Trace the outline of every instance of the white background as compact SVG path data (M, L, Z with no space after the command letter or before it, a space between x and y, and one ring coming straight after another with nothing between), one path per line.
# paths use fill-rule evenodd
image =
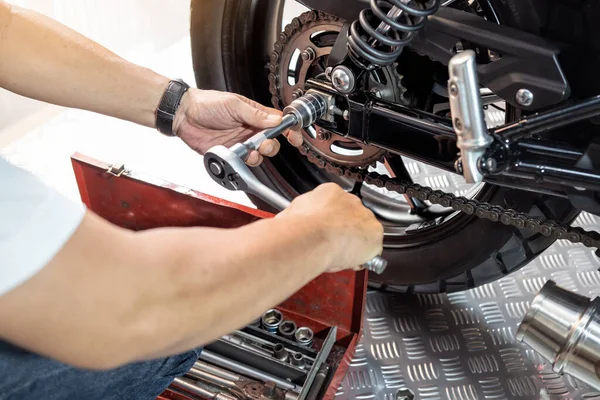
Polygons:
M146 173L198 190L250 205L244 194L225 191L212 182L204 173L201 157L176 139L166 138L151 129L84 111L60 108L24 98L0 89L0 153L10 161L33 172L49 184L74 199L79 199L70 163L70 155L77 151L109 163L124 163L127 168ZM33 9L54 18L100 43L126 59L151 68L171 78L182 78L194 86L189 35L189 2L184 0L9 0L12 4ZM284 23L303 9L287 1Z

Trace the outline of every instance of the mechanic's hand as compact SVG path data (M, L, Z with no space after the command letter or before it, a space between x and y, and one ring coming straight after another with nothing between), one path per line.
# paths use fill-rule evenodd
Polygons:
M184 95L174 118L173 127L174 133L193 149L203 154L212 146L221 144L229 147L248 138L259 131L275 126L281 122L282 115L280 111L263 106L243 96L231 93L216 91L193 89L189 89ZM261 144L259 151L252 151L246 163L252 166L260 165L264 156L274 156L281 146L277 140L267 140ZM302 143L302 134L298 131L290 131L284 134L292 145L299 147Z
M325 239L329 244L333 257L333 262L327 272L335 272L346 269L360 269L360 265L364 264L376 256L381 254L383 246L383 227L370 210L365 207L357 196L346 192L339 186L333 183L328 183L319 186L313 191L300 196L293 200L290 206L279 215L285 218L285 214L300 216L309 220L317 227L323 230Z

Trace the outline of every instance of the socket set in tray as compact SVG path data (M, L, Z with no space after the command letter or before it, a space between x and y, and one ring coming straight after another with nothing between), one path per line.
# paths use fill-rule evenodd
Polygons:
M239 399L258 400L313 400L322 399L327 386L344 355L346 349L335 344L337 337L337 327L325 327L316 334L311 327L298 325L293 319L284 319L284 315L279 309L270 309L264 313L260 319L244 328L223 336L218 341L206 346L192 369L183 377L175 379L170 388L172 398L232 400Z

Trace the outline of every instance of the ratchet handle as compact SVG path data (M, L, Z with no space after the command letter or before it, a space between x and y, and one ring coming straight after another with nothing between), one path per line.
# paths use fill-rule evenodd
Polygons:
M284 116L281 123L277 126L258 133L242 143L237 144L229 148L219 145L210 149L204 156L204 163L207 171L213 180L229 190L246 192L255 195L280 210L287 208L291 202L258 180L245 163L251 151L257 150L265 140L275 138L289 129L296 130L308 127L323 117L327 109L327 102L320 94L309 91L307 94L293 101L289 106L284 109ZM387 261L379 255L360 266L377 274L383 273L387 266Z
M240 190L254 195L265 201L277 209L281 210L286 208L290 205L290 201L261 182L254 176L248 167L232 150L220 145L212 148L205 154L204 159L205 166L208 173L214 181L229 190L236 191ZM387 260L379 256L377 256L361 266L361 267L377 274L383 273L387 266Z

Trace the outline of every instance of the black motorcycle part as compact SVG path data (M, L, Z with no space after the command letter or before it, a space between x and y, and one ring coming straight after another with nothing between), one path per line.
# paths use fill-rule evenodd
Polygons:
M423 233L386 239L385 257L391 262L384 280L372 281L382 287L404 291L433 292L462 290L486 283L515 271L532 260L554 242L551 238L529 235L525 232L466 215L459 215L450 223ZM269 105L271 96L268 92L267 71L265 71L276 36L273 32L280 30L281 1L275 0L193 0L191 25L192 47L196 77L199 87L237 92ZM264 163L256 172L260 180L289 197L310 190L320 183L329 180L323 171L317 170L298 154L298 150L282 143L280 155ZM578 214L567 200L550 196L526 193L522 191L486 186L480 198L496 204L563 222L570 222ZM542 16L555 15L556 7L542 0L539 10L534 5L533 0L490 0L499 19L504 24L539 34L541 29L554 33L559 32L561 24L542 22ZM320 4L337 3L348 9L346 2L337 0L320 0ZM581 16L584 10L572 9L573 14ZM577 87L589 91L589 83ZM573 41L582 38L575 35ZM562 15L567 15L561 8Z
M470 13L450 8L445 6L428 18L428 22L412 41L410 47L447 65L450 59L455 54L455 46L458 41L465 38L473 45L496 52L501 57L496 62L478 65L478 73L480 82L512 105L528 110L536 110L560 103L569 97L570 89L558 60L559 48L540 37L524 31L497 24ZM354 10L365 4L363 0L355 0L343 2L306 0L302 2L312 8L344 18L354 15ZM532 104L525 107L516 103L516 94L521 89L529 89L535 96ZM347 39L341 35L341 39L344 43Z

